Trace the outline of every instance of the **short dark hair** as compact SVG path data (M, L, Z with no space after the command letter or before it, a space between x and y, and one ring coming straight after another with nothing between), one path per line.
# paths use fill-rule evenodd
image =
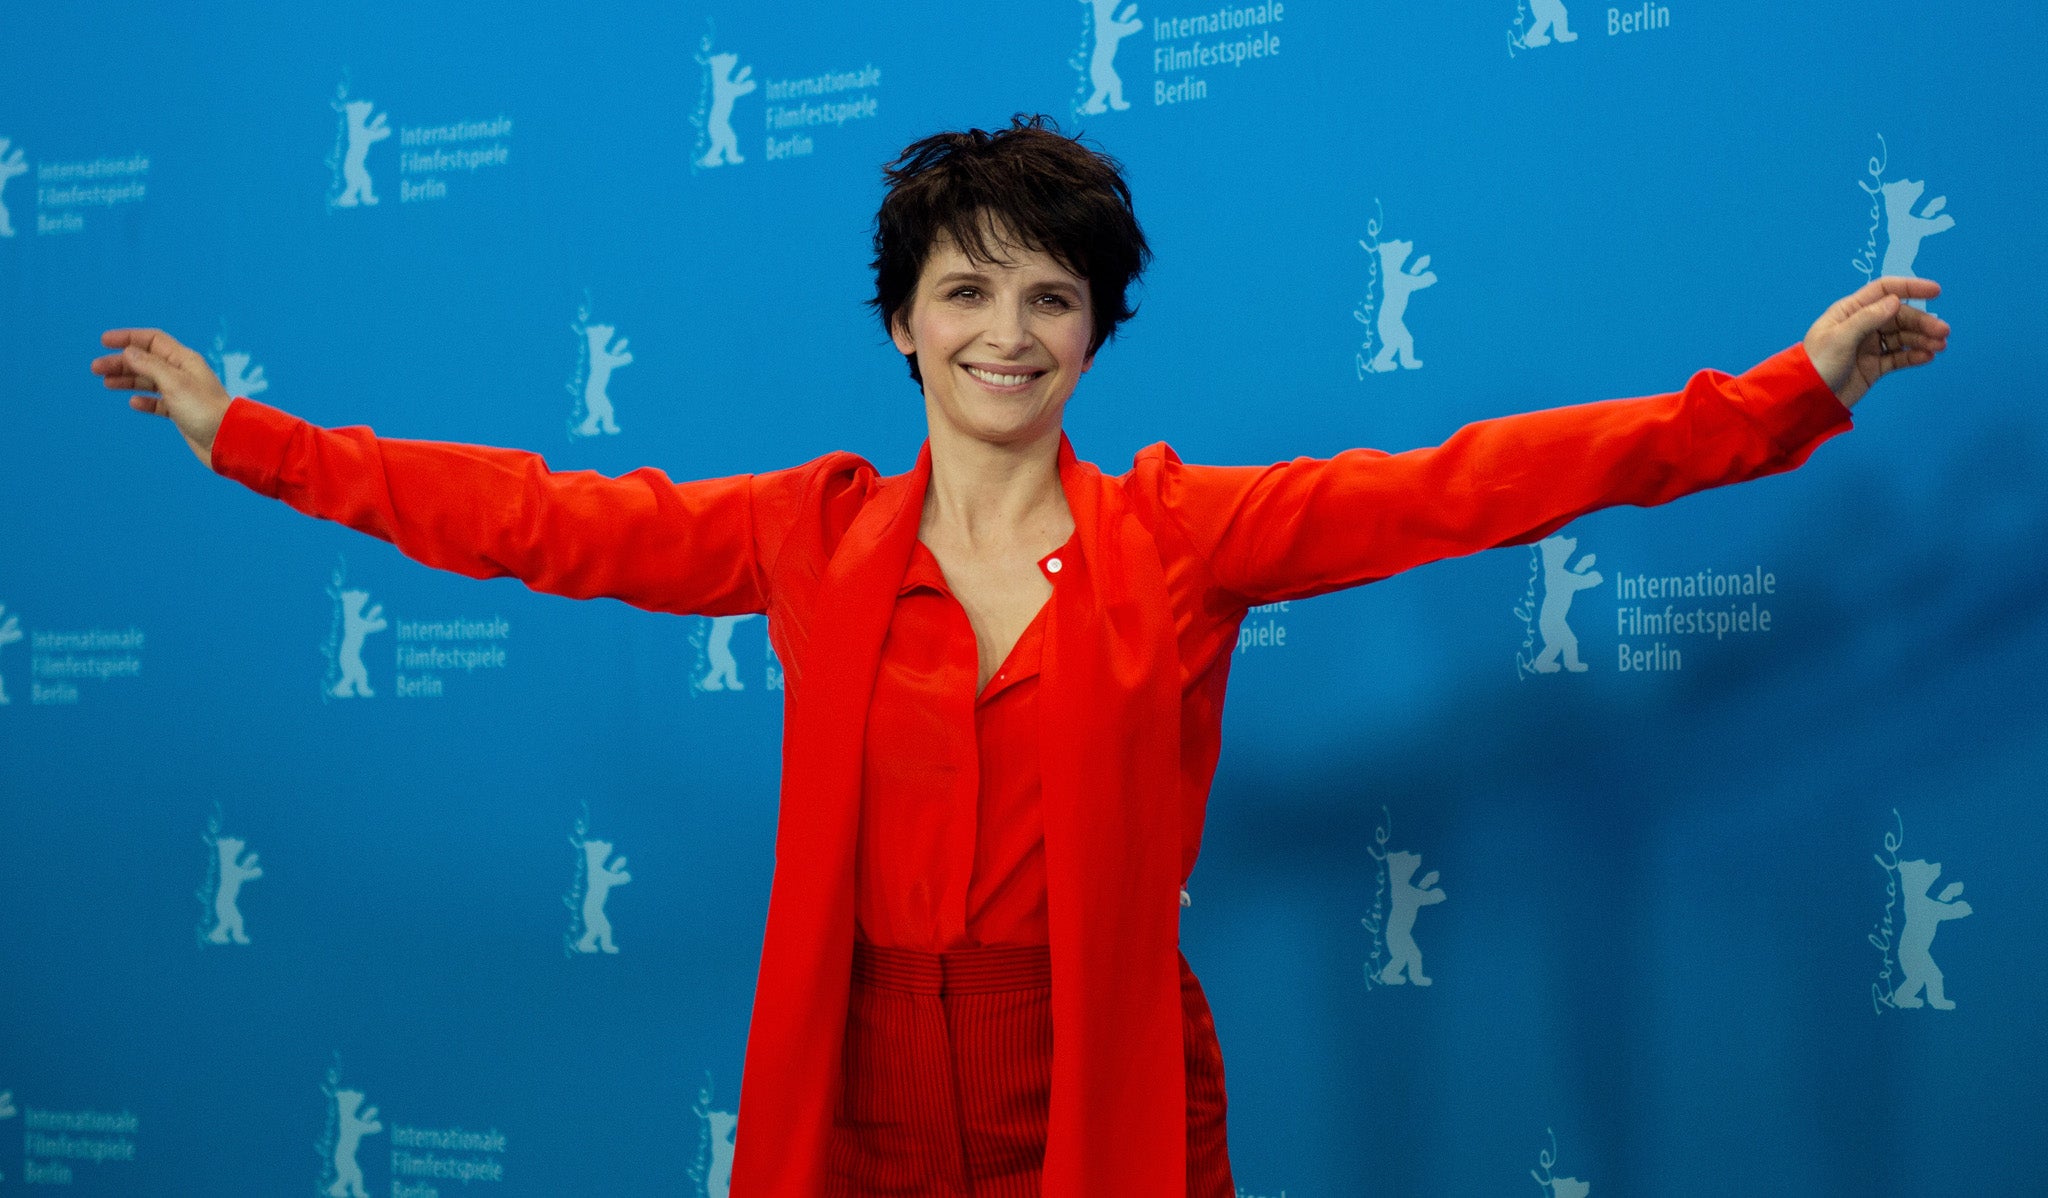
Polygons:
M1089 352L1097 351L1135 311L1127 295L1152 255L1133 210L1131 194L1120 164L1105 153L1061 132L1051 117L1017 115L1008 127L991 132L975 129L937 134L912 143L883 172L888 190L874 223L876 294L871 303L887 331L912 298L923 268L938 240L949 237L971 260L999 262L1004 246L991 241L1006 236L1025 248L1045 252L1089 285L1094 327ZM914 354L908 356L912 379L921 381Z

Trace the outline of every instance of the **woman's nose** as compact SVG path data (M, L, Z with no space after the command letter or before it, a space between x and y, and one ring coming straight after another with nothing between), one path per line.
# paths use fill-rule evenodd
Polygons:
M992 346L1007 353L1013 353L1029 345L1031 338L1022 301L1010 303L1002 303L992 306L990 323L985 335Z

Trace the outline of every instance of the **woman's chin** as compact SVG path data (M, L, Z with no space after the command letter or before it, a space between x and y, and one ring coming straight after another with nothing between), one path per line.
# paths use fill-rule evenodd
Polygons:
M1056 436L1060 430L1060 408L1048 411L1037 404L1009 406L976 404L974 410L950 413L950 418L935 415L934 426L941 420L955 431L968 438L994 446L1013 447L1030 444L1048 436Z

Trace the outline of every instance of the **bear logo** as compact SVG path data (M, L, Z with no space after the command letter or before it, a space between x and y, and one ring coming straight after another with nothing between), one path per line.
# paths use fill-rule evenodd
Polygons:
M268 389L262 365L256 365L251 369L253 358L251 354L240 352L225 352L220 357L220 370L224 387L231 396L255 397Z
M1953 217L1944 211L1946 196L1936 196L1917 214L1912 210L1927 186L1924 181L1896 180L1882 184L1887 242L1882 261L1881 274L1888 276L1914 277L1914 265L1923 239L1955 227ZM1913 300L1912 305L1925 309L1925 300Z
M1123 83L1114 66L1114 58L1122 40L1141 29L1143 23L1137 17L1137 4L1124 4L1120 14L1117 7L1121 0L1080 0L1093 6L1093 44L1089 64L1089 79L1094 91L1078 110L1079 114L1094 115L1110 110L1123 111L1131 108L1123 93Z
M13 1096L11 1090L0 1090L0 1119L6 1119L14 1117L18 1112L13 1103Z
M624 855L606 863L614 847L611 842L590 839L580 842L585 859L584 890L581 905L581 915L584 931L574 947L580 953L618 953L612 938L612 927L604 908L611 888L631 882Z
M708 1072L691 1109L698 1122L699 1138L694 1157L686 1171L692 1186L687 1190L694 1198L730 1198L737 1120L734 1112L712 1109L713 1093L711 1076Z
M588 344L588 369L581 392L586 417L574 430L576 435L584 437L619 433L613 405L608 393L609 378L615 368L632 363L633 357L627 349L628 341L622 337L613 345L611 339L616 330L613 325L593 324L583 328Z
M1953 1010L1957 1005L1944 994L1944 976L1931 957L1931 946L1940 923L1972 915L1972 906L1958 898L1963 889L1962 883L1951 883L1935 898L1928 893L1941 872L1943 865L1922 860L1907 860L1897 863L1905 911L1905 923L1898 942L1898 960L1904 976L1891 1001L1899 1008L1919 1008L1924 1005L1939 1010Z
M736 99L757 90L758 85L751 77L751 66L736 70L738 55L723 51L700 60L705 62L711 84L712 102L705 124L711 143L708 151L697 163L707 168L728 164L738 164L744 161L739 151L737 136L730 122Z
M1415 262L1412 271L1403 268L1414 248L1412 242L1393 240L1374 244L1363 241L1359 244L1370 252L1376 250L1381 259L1384 294L1377 316L1376 327L1382 346L1368 368L1375 373L1396 370L1397 356L1400 368L1419 369L1424 364L1415 357L1413 336L1405 323L1405 311L1412 292L1435 285L1438 280L1434 272L1427 270L1431 256L1425 255Z
M1545 592L1538 615L1538 628L1545 646L1532 665L1534 671L1540 673L1558 673L1562 656L1562 669L1584 673L1589 667L1579 658L1577 638L1568 625L1567 618L1574 594L1601 584L1603 576L1592 569L1597 557L1590 552L1568 569L1567 565L1578 543L1576 539L1559 535L1546 538L1538 544L1543 567Z
M1550 44L1552 40L1562 43L1575 41L1578 35L1568 29L1568 12L1561 0L1528 0L1531 22L1518 41L1523 48L1537 48Z
M738 673L737 662L731 649L731 642L734 631L739 624L757 618L756 612L742 615L712 617L704 645L704 661L705 671L696 682L696 689L709 692L728 691L741 691L745 689Z
M1551 1143L1549 1148L1539 1151L1539 1169L1531 1169L1531 1175L1552 1198L1587 1198L1590 1193L1590 1184L1573 1177L1555 1175L1553 1171L1557 1158L1555 1133L1553 1129L1549 1133Z
M383 617L381 604L365 608L370 594L360 588L339 591L337 598L342 618L342 636L336 660L341 677L328 691L335 698L374 697L362 656L363 646L367 635L387 629L389 625Z
M373 102L355 100L339 102L334 105L343 116L346 127L346 147L342 168L345 186L340 195L330 200L332 207L353 207L380 203L374 192L372 179L366 168L367 153L374 144L391 136L393 131L387 125L387 114L378 112L372 121Z
M709 1137L711 1157L705 1180L706 1198L729 1198L734 1154L737 1115L723 1111L709 1111L705 1116Z
M245 882L263 877L256 853L241 856L247 842L239 838L220 837L214 841L218 862L218 885L213 902L215 923L207 938L209 942L218 945L233 943L243 945L249 944L238 902L240 888Z
M362 1107L364 1092L345 1088L333 1094L338 1122L338 1134L333 1149L332 1164L336 1178L324 1191L332 1198L369 1198L362 1169L357 1160L357 1151L363 1137L383 1131L376 1106Z
M29 171L29 167L25 160L25 151L18 147L7 153L12 143L10 138L0 138L0 195L4 195L5 186L8 181ZM0 201L0 237L12 237L16 235L9 212L4 203Z
M1419 907L1444 902L1447 894L1436 886L1438 874L1432 870L1417 883L1410 882L1420 863L1421 855L1408 851L1397 850L1386 853L1385 860L1391 897L1384 938L1391 959L1378 975L1380 984L1399 985L1405 981L1418 986L1429 986L1433 981L1423 971L1421 952L1413 937L1413 927Z

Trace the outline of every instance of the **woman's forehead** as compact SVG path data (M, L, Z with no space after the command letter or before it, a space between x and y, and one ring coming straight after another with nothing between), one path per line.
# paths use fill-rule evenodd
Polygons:
M957 275L970 275L989 278L1014 277L1030 280L1053 280L1077 284L1084 282L1049 252L1013 241L990 239L981 249L986 252L976 253L959 245L948 235L935 239L922 273L928 279Z

